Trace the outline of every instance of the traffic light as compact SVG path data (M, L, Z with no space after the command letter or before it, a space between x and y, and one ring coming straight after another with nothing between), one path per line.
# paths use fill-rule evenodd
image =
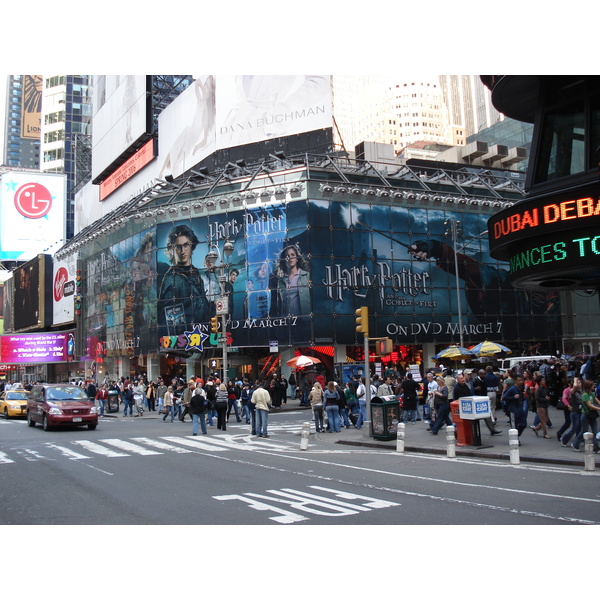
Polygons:
M379 355L385 356L391 354L393 350L393 341L389 338L385 338L378 341L379 347Z
M219 325L217 316L215 316L210 318L210 329L212 333L218 333Z
M368 307L364 306L355 311L356 319L356 332L362 332L367 337L369 333L368 312Z

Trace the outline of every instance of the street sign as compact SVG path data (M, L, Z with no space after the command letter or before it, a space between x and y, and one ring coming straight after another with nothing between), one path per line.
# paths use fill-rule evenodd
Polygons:
M278 341L270 341L269 344L271 353L277 353L279 352L278 345Z
M227 295L222 297L218 297L215 302L216 314L220 316L228 314L228 299Z

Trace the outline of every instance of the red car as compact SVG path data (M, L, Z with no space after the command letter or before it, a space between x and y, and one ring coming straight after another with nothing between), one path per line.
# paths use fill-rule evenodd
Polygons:
M95 405L94 401L89 398L81 388L75 385L61 384L41 384L33 387L27 402L27 422L30 427L34 427L39 422L46 431L55 426L70 425L87 425L90 430L96 429L98 422L98 409Z

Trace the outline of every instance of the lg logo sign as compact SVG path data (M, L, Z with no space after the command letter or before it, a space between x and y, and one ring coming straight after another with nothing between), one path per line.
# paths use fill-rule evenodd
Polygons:
M47 215L52 206L52 197L48 189L44 186L38 183L27 183L19 188L15 194L14 200L17 211L26 218L35 219L41 218Z

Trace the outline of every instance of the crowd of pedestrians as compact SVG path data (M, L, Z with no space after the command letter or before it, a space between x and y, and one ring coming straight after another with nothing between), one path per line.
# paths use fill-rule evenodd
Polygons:
M528 430L548 440L553 439L550 407L559 410L563 417L554 434L562 446L580 452L584 433L592 431L594 451L599 453L600 373L600 360L591 359L574 369L568 362L548 360L517 365L503 374L490 366L480 369L430 369L419 383L410 371L402 375L388 368L382 376L373 375L370 382L370 397L392 396L398 398L400 408L399 421L409 424L423 423L431 435L437 435L442 428L452 425L451 402L465 396L488 396L492 415L484 421L491 435L499 435L498 415L504 414L510 427L517 430L519 438ZM252 382L243 377L223 383L215 375L207 378L192 377L187 382L178 377L168 381L161 377L149 382L144 375L105 382L97 387L93 381L71 381L72 385L79 385L98 405L103 419L110 398L118 396L117 407L125 417L142 417L145 412L162 414L162 422L185 422L188 415L192 424L192 435L206 434L209 426L225 432L232 413L238 423L243 421L250 426L252 435L268 437L268 414L288 402L288 390L301 406L311 406L316 432L339 433L344 427L361 429L367 418L367 396L364 378L356 376L342 384L319 375L309 381L305 374L294 372L288 381L280 375ZM28 390L32 384L11 384ZM11 385L2 383L1 388L10 389Z

